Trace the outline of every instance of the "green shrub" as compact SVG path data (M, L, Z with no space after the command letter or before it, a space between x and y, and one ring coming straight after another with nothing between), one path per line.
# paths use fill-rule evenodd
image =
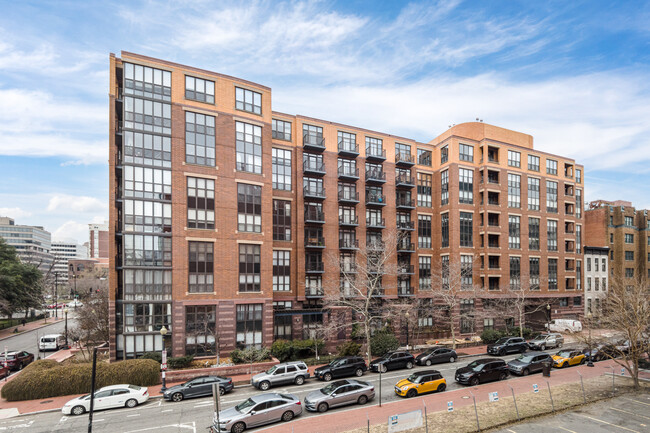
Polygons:
M138 359L151 359L158 362L158 363L162 363L162 356L161 352L155 351L157 352L147 352Z
M168 364L168 368L173 369L181 369L189 367L194 358L194 355L184 355L186 356L174 357L168 358L167 362Z
M497 341L497 340L505 335L504 332L498 330L492 329L486 329L481 333L480 337L483 343L487 344L491 344Z
M512 328L508 328L508 334L506 335L515 336L519 336L520 334L520 328L518 327L510 327ZM523 330L523 338L526 339L530 339L533 334L533 330L529 328L524 327Z
M395 335L386 330L378 332L373 335L370 340L370 344L372 356L382 356L387 353L398 348L399 346L399 342Z
M40 360L31 364L20 374L3 386L1 392L2 397L10 401L41 399L65 395L90 393L91 384L92 363L61 364L51 360ZM152 359L137 359L117 362L109 364L103 362L97 363L96 378L96 388L117 384L130 384L142 386L150 386L160 383L160 365Z
M294 351L293 345L291 341L283 340L276 340L271 347L271 354L281 362L284 362L289 360L293 357Z
M323 340L305 339L307 340L296 340L292 342L293 350L293 359L299 360L315 356L316 352L316 344L318 347L318 353L321 354L324 348L324 344Z
M240 364L244 362L242 359L242 350L238 349L234 349L230 354L230 358L233 363L236 364Z
M337 347L339 357L340 356L358 356L360 352L361 345L353 341L347 341L341 345Z

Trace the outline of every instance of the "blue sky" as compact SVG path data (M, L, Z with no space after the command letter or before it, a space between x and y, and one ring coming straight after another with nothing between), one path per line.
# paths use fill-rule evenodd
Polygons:
M482 118L485 122L532 134L537 149L573 157L585 165L586 199L625 199L642 208L650 208L650 43L650 1L548 1L439 1L435 2L291 1L168 1L0 1L0 214L14 217L18 223L44 225L57 238L70 237L87 241L87 223L104 221L108 212L108 54L125 50L179 62L255 81L273 88L274 110L312 116L427 141L442 133L450 125Z

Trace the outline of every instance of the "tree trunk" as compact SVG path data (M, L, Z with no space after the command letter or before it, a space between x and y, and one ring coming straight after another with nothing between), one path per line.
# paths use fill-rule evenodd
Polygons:
M456 349L455 329L455 317L452 316L452 318L450 326L452 341L452 349Z
M370 363L372 359L371 349L370 340L370 331L369 324L366 320L364 323L365 329L365 336L367 348L368 365L370 365Z
M523 319L524 313L523 315L523 311L520 307L519 312L519 325L520 337L523 338L523 328L524 326Z

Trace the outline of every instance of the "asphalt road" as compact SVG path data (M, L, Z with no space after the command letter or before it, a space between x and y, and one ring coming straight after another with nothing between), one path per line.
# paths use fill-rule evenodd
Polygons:
M49 334L64 334L65 324L65 320L57 323L52 324L30 331L23 332L0 341L0 351L4 352L6 346L9 351L15 351L24 350L34 354L36 358L39 354L38 349L38 340L41 336ZM68 315L68 327L70 328L74 323L74 319ZM53 352L41 352L40 356L45 357L51 354Z
M154 431L162 433L182 432L186 433L205 432L212 419L212 399L208 397L185 400L177 403L155 399L133 409L116 409L98 412L94 416L93 431L99 433L112 433L116 432L135 433ZM24 416L0 422L0 432L5 430L18 433L27 432L78 432L87 430L88 422L88 415L76 416L64 416L59 412ZM429 367L416 367L412 370L397 370L382 374L382 403L402 399L394 394L394 385L413 371L428 369L438 369L447 381L447 389L452 390L464 387L454 381L455 370L482 356L475 356L462 359L452 364L440 364ZM309 392L323 387L327 383L311 379L301 386L292 385L270 389L270 391L296 394L302 401ZM250 386L239 386L222 398L223 407L227 408L235 405L260 391ZM379 405L379 374L367 372L361 379L375 385L376 398L367 405ZM303 411L302 417L319 416L311 412ZM334 409L331 411L344 411L356 406L350 406ZM518 354L503 357L505 361L517 358ZM262 430L260 428L246 431Z

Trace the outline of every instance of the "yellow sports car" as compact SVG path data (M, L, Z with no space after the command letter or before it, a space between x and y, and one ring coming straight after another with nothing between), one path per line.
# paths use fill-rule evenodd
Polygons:
M426 370L411 374L409 377L398 382L395 387L395 393L400 396L410 398L425 393L434 391L441 392L446 389L446 381L442 376L438 370Z
M562 350L552 357L553 359L553 366L561 368L581 364L585 362L585 354L578 350Z

